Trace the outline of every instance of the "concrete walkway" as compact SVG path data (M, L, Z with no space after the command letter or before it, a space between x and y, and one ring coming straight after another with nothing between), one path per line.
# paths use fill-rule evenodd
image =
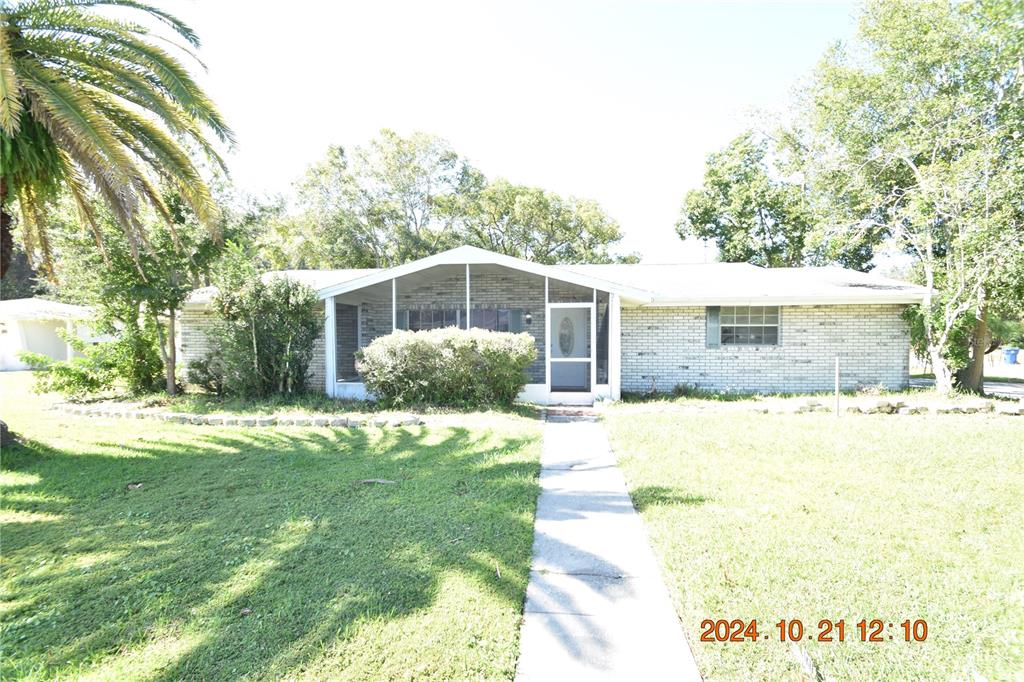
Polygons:
M647 539L645 528L630 499L601 424L584 418L551 417L544 427L544 443L531 571L528 585L516 680L701 680Z

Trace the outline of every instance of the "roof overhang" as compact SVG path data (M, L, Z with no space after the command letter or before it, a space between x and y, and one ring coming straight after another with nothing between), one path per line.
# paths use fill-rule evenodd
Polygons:
M598 278L547 265L540 264L470 246L463 246L351 280L320 289L317 293L321 299L343 294L435 267L446 265L494 265L591 288L618 294L625 300L638 303L646 303L653 300L653 294L647 291L626 286Z
M911 305L921 303L924 294L915 292L895 292L875 293L869 296L818 295L754 296L737 296L695 297L660 299L640 304L646 307L726 306L779 306L822 305L866 305L875 304L879 305L902 304Z

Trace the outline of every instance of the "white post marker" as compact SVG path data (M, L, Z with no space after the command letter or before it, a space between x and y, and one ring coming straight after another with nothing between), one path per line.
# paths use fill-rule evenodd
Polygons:
M840 413L840 359L838 355L835 358L835 414L837 418Z

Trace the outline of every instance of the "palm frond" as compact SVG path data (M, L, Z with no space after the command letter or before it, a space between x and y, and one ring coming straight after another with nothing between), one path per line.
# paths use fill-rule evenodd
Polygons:
M110 260L102 234L96 218L92 202L90 199L85 179L65 150L61 153L68 168L67 185L70 193L83 224L88 227L105 263L109 264Z
M31 186L21 187L18 198L23 218L23 241L26 253L38 254L39 258L33 264L49 281L54 281L53 255L46 227L46 211L45 202L36 194Z
M178 188L183 197L187 201L201 223L212 227L216 226L219 211L200 174L187 154L183 152L173 139L150 120L124 107L97 92L92 95L98 108L123 131L123 141L159 175L166 181Z
M218 152L206 139L191 116L173 99L168 97L139 73L139 69L128 66L123 62L105 55L89 51L74 40L55 40L50 43L54 56L62 60L56 68L66 73L72 73L78 81L110 94L156 115L172 134L186 137L201 148L204 154L226 172L227 168ZM32 48L38 39L25 41Z
M113 173L126 178L131 174L125 171L133 165L113 135L110 123L96 109L92 102L78 90L64 82L56 72L23 59L17 59L16 63L23 78L23 86L30 94L34 107L33 111L45 110L48 115L43 122L59 123L61 128L69 137L74 138L80 151L91 155L96 161L106 163Z
M155 6L131 0L31 0L20 4L14 14L25 17L49 13L57 10L73 8L89 8L101 6L122 7L140 10L155 17L170 28L196 48L200 47L200 41L194 30L177 17Z
M82 220L106 258L103 236L89 202L92 188L108 204L138 268L141 249L157 258L138 214L141 204L149 204L174 229L173 220L156 180L175 188L205 226L217 236L218 208L195 162L182 144L192 145L223 168L225 164L206 135L210 132L229 145L235 138L220 113L176 55L167 50L177 48L194 60L195 53L139 23L97 13L99 8L132 9L168 27L194 49L200 45L194 30L175 16L140 0L26 0L15 5L0 0L0 124L3 180L18 198L27 249L47 262L51 256L45 226L45 207L58 183L66 186Z
M223 142L234 143L234 136L219 112L181 63L172 55L159 47L139 38L145 31L144 27L107 19L98 19L91 15L74 10L64 9L53 13L34 16L27 22L26 27L33 30L55 33L63 37L77 35L95 38L99 43L89 43L90 48L132 63L145 70L154 80L154 84L180 103L191 115L208 126Z
M17 132L23 105L21 89L13 63L13 53L11 49L6 26L0 23L0 128L5 134L12 136Z

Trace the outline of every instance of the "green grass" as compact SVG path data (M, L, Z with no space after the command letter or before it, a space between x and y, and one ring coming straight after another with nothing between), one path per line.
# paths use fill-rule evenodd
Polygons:
M852 417L710 413L639 413L624 407L607 410L605 419L637 507L644 518L702 673L709 679L803 679L791 645L780 643L775 625L781 619L802 619L809 634L815 634L819 619L846 619L847 642L799 644L817 665L820 679L1020 679L1024 658L1024 420L993 416ZM924 618L930 629L925 643L860 643L855 624L864 617L895 623L894 633L900 639L902 620ZM758 619L760 631L773 639L748 643L700 643L700 622L704 619Z
M458 427L339 430L310 428L234 429L111 419L81 419L44 412L18 376L0 375L3 419L27 441L3 450L2 567L0 574L0 620L3 649L0 679L97 679L510 679L514 673L538 488L538 422L511 415L464 415ZM394 485L360 484L370 478L395 481Z

